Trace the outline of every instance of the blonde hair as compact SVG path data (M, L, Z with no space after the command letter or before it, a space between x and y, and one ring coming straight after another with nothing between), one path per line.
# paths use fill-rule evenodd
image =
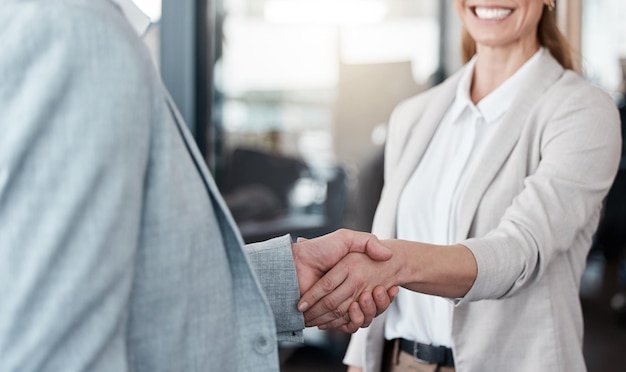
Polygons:
M572 56L571 47L559 29L552 11L549 10L547 6L544 6L543 12L539 22L537 34L539 43L548 49L553 57L566 69L574 70L574 64ZM462 44L462 56L464 63L468 62L476 53L476 43L467 30L463 27Z

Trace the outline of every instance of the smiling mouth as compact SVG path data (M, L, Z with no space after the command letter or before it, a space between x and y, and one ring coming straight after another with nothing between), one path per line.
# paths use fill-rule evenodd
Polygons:
M509 8L501 8L485 7L475 6L477 7L472 7L472 11L479 19L484 20L500 20L505 18L511 14L513 10Z

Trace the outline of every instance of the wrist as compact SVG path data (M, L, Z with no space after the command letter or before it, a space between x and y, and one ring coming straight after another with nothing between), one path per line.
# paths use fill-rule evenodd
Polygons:
M393 244L386 245L391 249L393 253L392 257L389 261L393 273L391 286L403 286L416 280L415 274L420 272L413 268L414 260L411 259L409 250L404 248L399 240L393 240Z

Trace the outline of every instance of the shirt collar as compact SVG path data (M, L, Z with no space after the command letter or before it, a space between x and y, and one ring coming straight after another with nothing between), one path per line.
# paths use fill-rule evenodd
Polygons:
M129 0L110 0L118 6L127 19L131 26L139 36L142 36L147 30L150 24L150 18L145 14L135 5L133 1Z
M478 114L484 117L485 121L489 123L499 119L509 109L517 95L524 81L528 80L528 77L533 74L533 70L538 64L540 57L544 52L544 48L542 47L509 78L491 93L485 97L475 106L470 97L470 90L476 61L476 57L472 58L468 63L462 75L457 88L457 99L458 107L455 111L456 115L460 115L463 110L468 107Z

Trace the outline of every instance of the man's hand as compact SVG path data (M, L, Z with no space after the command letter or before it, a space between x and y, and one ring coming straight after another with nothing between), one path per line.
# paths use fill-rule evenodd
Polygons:
M398 281L397 275L400 271L401 263L396 258L386 261L375 261L362 254L350 253L338 263L320 280L313 285L301 298L301 302L314 304L304 312L305 321L308 326L322 326L322 328L335 328L341 324L340 315L351 314L354 306L354 302L362 299L363 294L373 293L380 294L381 290L389 295L389 297L394 297L397 292L396 282Z
M342 229L318 238L309 240L300 239L292 245L292 251L301 293L302 295L308 290L338 262L349 253L354 252L363 253L363 257L369 260L383 261L391 258L392 252L386 247L372 234ZM374 318L387 308L397 293L397 288L390 288L388 293L386 288L371 288L368 292L359 293L350 304L339 309L333 309L332 314L325 317L328 321L314 325L322 325L321 329L336 328L345 332L354 332L360 327L368 326ZM315 303L301 300L298 305L298 309L304 312ZM306 324L311 327L314 324Z
M330 321L324 324L319 324L319 322L307 322L308 327L318 325L318 328L323 330L330 329L336 329L348 333L354 333L359 327L364 328L369 326L374 318L386 310L397 295L399 291L398 287L394 286L387 290L382 286L376 286L372 292L363 292L359 298L358 302L352 302L349 307L348 314ZM333 309L329 314L341 313L341 310ZM305 313L305 322L307 319L307 313Z

